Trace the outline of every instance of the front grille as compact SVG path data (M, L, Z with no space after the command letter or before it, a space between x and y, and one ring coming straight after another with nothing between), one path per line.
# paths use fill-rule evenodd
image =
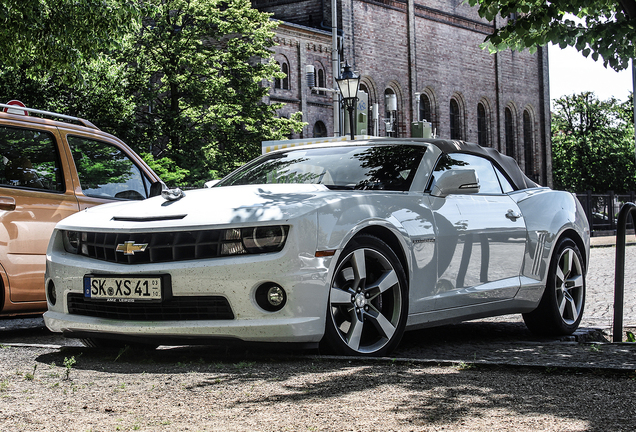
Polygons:
M67 298L69 313L79 315L101 318L135 321L164 321L183 320L187 321L198 320L231 320L235 317L226 298L220 296L174 297L159 303L119 303L87 300L81 293L70 293Z
M110 262L128 264L139 264L169 262L186 260L214 258L221 256L221 250L223 242L222 237L224 230L201 230L199 231L141 233L109 233L87 232L83 233L81 254L93 258ZM147 245L145 251L128 255L116 251L117 247L131 241L140 245Z

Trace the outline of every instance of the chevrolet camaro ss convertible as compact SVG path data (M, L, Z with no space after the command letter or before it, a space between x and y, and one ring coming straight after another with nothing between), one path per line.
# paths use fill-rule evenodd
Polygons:
M520 312L530 330L542 334L569 334L578 329L585 303L585 277L589 256L589 226L579 202L572 194L539 186L524 175L514 160L492 149L458 141L386 138L293 147L264 154L208 188L186 191L164 189L160 196L136 202L115 203L88 209L58 222L47 251L46 287L48 310L43 317L50 330L84 340L89 346L105 346L116 343L160 344L221 342L225 340L302 343L346 355L386 355L397 346L405 330Z

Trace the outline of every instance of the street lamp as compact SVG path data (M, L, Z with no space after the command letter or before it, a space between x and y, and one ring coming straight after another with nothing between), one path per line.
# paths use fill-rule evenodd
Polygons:
M351 139L354 140L354 109L358 100L357 94L358 92L360 80L360 76L356 76L347 62L340 77L336 79L337 84L343 99L343 105L349 112L350 125Z

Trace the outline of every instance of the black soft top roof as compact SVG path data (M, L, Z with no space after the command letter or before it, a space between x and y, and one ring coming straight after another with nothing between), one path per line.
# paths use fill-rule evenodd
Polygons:
M515 159L502 154L493 148L480 146L475 144L457 140L432 139L416 138L404 138L400 139L392 138L370 139L369 141L375 143L394 143L409 144L407 143L419 144L426 143L437 146L442 152L450 154L453 153L460 153L473 154L484 157L488 159L501 169L511 182L515 190L519 190L537 187L539 186L522 172Z
M517 190L539 187L538 185L524 174L518 165L515 159L511 157L502 154L493 148L480 146L476 144L453 140L426 140L435 145L445 153L465 153L478 155L486 158L502 169Z

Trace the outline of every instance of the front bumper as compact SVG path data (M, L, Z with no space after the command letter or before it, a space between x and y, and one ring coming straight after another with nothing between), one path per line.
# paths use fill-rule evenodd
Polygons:
M101 319L57 312L49 311L44 314L44 322L52 332L60 332L69 337L102 337L127 340L137 339L142 340L151 339L157 342L190 341L201 341L230 339L248 342L319 342L324 332L324 319L320 317L309 317L278 319L264 319L217 321L187 321L142 322Z
M289 242L283 251L275 253L151 264L129 265L106 262L68 253L64 249L60 235L56 230L49 246L45 281L48 293L53 288L57 300L53 305L49 297L48 311L44 315L45 324L52 332L60 332L69 337L101 337L115 339L150 339L161 344L161 340L185 340L232 339L249 342L289 342L312 343L320 341L324 333L329 291L329 269L332 257L315 258L315 242L298 239ZM110 276L130 275L145 276L170 275L172 297L218 296L227 299L235 319L149 321L101 318L69 313L67 301L69 294L83 294L83 281L86 274ZM287 298L286 306L276 312L268 312L257 304L255 293L258 287L266 283L275 283L284 288Z

